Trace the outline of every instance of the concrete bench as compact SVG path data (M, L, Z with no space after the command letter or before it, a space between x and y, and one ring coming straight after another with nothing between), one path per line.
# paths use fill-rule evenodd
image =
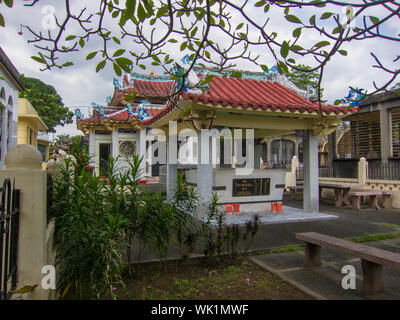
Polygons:
M296 238L305 242L305 252L304 265L307 267L316 267L321 265L320 254L320 250L322 246L347 254L352 255L361 259L363 274L362 292L366 295L376 294L383 292L382 270L384 265L386 266L400 270L400 254L358 243L354 243L346 240L318 233L314 232L308 232L304 233L297 233Z
M295 200L295 196L297 191L303 191L304 187L302 186L289 186L288 188L290 192L290 198L291 200Z
M382 191L378 190L373 190L367 189L369 190L350 190L348 194L351 199L352 206L353 210L361 210L361 197L365 196L369 196L370 198L370 206L371 208L376 210L380 210L381 208L378 203L378 196L382 196Z
M395 191L389 190L382 190L382 197L383 199L382 204L383 208L388 209L390 209L392 207L391 204L391 198Z

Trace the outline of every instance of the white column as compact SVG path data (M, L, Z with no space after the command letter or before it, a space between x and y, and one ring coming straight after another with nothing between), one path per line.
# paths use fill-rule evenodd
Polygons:
M212 155L212 140L209 135L205 132L198 131L198 153L197 176L197 184L199 199L200 202L204 203L208 203L210 199L212 194L213 180Z
M7 153L8 147L7 141L8 139L8 110L9 109L5 108L3 109L2 110L2 119L1 138L1 169L4 169L4 160Z
M111 135L112 145L112 150L111 155L115 160L119 153L119 142L118 129L116 128L112 131Z
M174 136L168 136L167 150L166 181L167 200L168 199L169 199L173 196L173 192L175 188L176 184L177 175L178 169L177 160L177 156L176 143L177 145L176 135ZM175 141L172 140L175 139Z
M143 159L142 160L140 164L140 170L142 173L142 175L146 175L146 128L144 128L139 131L139 157Z
M314 136L312 130L305 130L305 138L303 142L303 173L304 191L304 195L303 206L305 213L315 213L319 212L319 177L318 154L318 136Z

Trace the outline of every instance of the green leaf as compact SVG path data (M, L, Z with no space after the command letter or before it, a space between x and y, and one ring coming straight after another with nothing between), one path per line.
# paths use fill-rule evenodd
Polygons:
M175 39L169 39L168 42L175 43L179 42Z
M202 84L207 84L212 81L212 79L216 76L214 75L208 75L202 82Z
M344 56L348 56L346 55L348 54L346 50L338 50L339 53Z
M242 73L240 72L232 72L230 76L233 78L241 78L242 77Z
M44 63L46 63L45 60L39 57L33 56L31 56L31 60L32 59L40 63L46 64Z
M157 12L156 17L158 18L163 16L167 13L169 8L168 5L165 5L161 7Z
M106 63L106 60L102 60L96 67L96 73L98 72L102 69L103 69Z
M98 51L94 51L94 52L89 53L86 58L86 60L90 60L94 58L96 56L97 52Z
M265 0L262 0L258 1L255 5L256 7L260 7L264 5L265 4Z
M238 30L242 28L244 24L245 23L240 23L236 28L236 30Z
M288 72L289 71L288 67L283 61L279 60L277 64L277 68L280 74L284 74Z
M4 1L7 7L8 6L10 9L13 5L13 0L4 0Z
M330 12L326 12L321 15L320 19L325 20L325 19L329 19L334 13Z
M146 12L140 1L137 9L137 14L139 21L143 22L145 20L146 16Z
M330 45L330 43L331 42L325 40L321 41L317 43L313 46L313 48L318 49L325 46Z
M113 55L113 57L121 56L125 51L125 49L119 49L115 51Z
M113 38L112 36L113 41L118 44L120 44L121 43L119 39L118 38L114 36Z
M0 13L0 25L1 27L5 27L5 23L3 15Z
M143 64L139 64L139 67L143 69L144 71L146 68L147 67Z
M260 65L263 70L263 71L268 72L269 69L267 65L262 65L264 64Z
M79 46L80 44L81 48L83 48L85 43L83 38L82 37L79 41Z
M74 64L71 62L67 62L63 64L62 63L62 67L66 67L71 66Z
M315 15L314 15L310 17L309 21L311 25L315 25L315 19L316 19Z
M290 50L294 52L298 52L302 50L304 50L304 48L298 45L292 45L290 48Z
M154 59L153 60L159 63L161 63L161 61L157 55L153 54L150 56Z
M115 73L119 76L121 76L122 72L121 69L118 64L114 63L113 62L113 66Z
M68 41L75 39L77 37L74 35L70 35L68 36L67 36L65 40Z
M296 23L300 23L300 24L302 23L300 19L296 16L292 15L287 15L285 16L286 20L290 21L288 22Z
M373 24L378 24L380 21L380 19L374 16L369 16L370 19Z
M342 101L343 100L338 99L334 101L334 105L340 105Z
M187 44L187 42L185 41L181 43L180 47L180 51L182 51L186 48Z
M120 57L115 59L120 66L123 65L131 65L132 63L133 62L129 59L124 57Z
M289 45L287 41L283 41L283 44L282 42L280 53L283 58L286 58L288 56L289 50Z
M302 29L301 27L294 29L293 34L292 32L293 37L297 38L301 35Z
M266 4L264 8L264 12L267 13L268 12L270 8L270 4Z
M120 12L117 10L112 13L112 18L117 18Z
M136 0L126 0L125 7L126 7L125 16L125 20L129 19L134 15L136 3Z

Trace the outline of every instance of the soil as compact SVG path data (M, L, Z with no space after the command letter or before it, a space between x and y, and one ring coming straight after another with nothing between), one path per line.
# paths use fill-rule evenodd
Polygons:
M168 262L167 269L160 272L160 266L158 262L141 264L132 266L134 270L131 276L126 275L124 279L126 287L117 289L114 293L121 299L148 300L309 300L314 299L275 275L264 270L249 260L235 259L228 257L221 257L218 262L211 263L205 258L199 258Z

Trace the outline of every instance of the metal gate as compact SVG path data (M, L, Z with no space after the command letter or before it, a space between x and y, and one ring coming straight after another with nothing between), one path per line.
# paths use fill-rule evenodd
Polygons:
M1 188L0 189L0 267L0 300L6 300L10 298L12 294L11 291L16 289L17 279L17 258L18 244L19 222L19 210L20 190L15 189L15 180L12 187L10 179L5 179Z

